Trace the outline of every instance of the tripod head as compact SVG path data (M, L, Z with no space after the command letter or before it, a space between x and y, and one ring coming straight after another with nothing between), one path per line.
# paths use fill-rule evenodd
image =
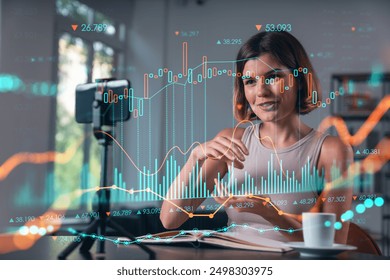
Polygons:
M128 94L130 83L128 80L118 80L114 78L104 78L100 79L96 79L94 83L81 84L76 87L76 121L79 123L93 123L93 131L100 144L110 143L112 141L103 133L101 131L109 132L111 127L115 126L116 122L121 122L126 121L130 118L129 101L128 99L133 97Z

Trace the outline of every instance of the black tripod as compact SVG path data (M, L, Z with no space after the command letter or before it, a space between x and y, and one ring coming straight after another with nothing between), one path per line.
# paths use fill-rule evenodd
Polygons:
M108 148L112 143L112 139L107 134L111 132L108 130L103 130L103 123L105 125L103 108L102 95L100 92L96 92L93 104L93 123L94 135L97 139L99 144L102 145L101 160L101 174L100 183L101 189L98 190L96 194L98 198L98 210L99 216L93 220L91 224L83 231L78 234L82 242L73 242L58 255L58 259L66 259L69 254L81 244L80 253L85 256L91 256L89 251L96 239L98 242L97 249L97 253L101 254L105 253L105 244L104 235L105 237L107 227L114 229L120 235L134 241L136 240L134 236L125 230L124 228L107 216L107 214L110 210L110 189L104 187L107 187L107 162ZM148 253L150 259L155 259L155 253L144 244L136 242L138 246ZM95 234L96 238L91 238L90 234Z

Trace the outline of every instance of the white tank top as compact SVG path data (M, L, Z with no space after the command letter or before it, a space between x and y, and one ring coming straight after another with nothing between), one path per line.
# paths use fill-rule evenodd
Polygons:
M249 154L244 162L244 168L240 170L229 166L229 171L227 175L224 179L228 184L228 190L235 195L252 194L267 197L281 210L287 213L299 214L309 210L316 202L316 200L321 192L324 184L324 179L318 174L324 174L316 169L322 144L327 135L313 130L307 135L294 144L288 147L276 150L265 147L259 140L259 129L260 123L245 128L242 139L248 150ZM277 225L271 224L260 216L252 213L244 212L239 212L232 208L227 208L228 220L229 225L233 224L240 225L230 229L237 231L245 230L248 234L254 233L260 234L264 237L282 241L287 241L285 237L276 229ZM276 211L268 203L265 211ZM241 207L250 207L250 205L241 205Z

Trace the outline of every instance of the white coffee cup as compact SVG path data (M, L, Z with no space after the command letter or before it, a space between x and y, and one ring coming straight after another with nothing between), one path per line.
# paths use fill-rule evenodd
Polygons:
M304 243L306 247L321 248L328 247L332 247L334 242L335 230L334 226L336 219L336 215L333 213L321 213L303 212L302 215L302 223L303 231Z

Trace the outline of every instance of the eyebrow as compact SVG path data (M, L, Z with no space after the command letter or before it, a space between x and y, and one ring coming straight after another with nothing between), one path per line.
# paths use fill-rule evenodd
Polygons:
M287 71L289 70L284 70L277 68L274 69L269 71L262 75L263 77L264 75L264 77L269 75L269 74L277 72L282 72ZM252 78L252 76L242 76L243 81L244 80Z

